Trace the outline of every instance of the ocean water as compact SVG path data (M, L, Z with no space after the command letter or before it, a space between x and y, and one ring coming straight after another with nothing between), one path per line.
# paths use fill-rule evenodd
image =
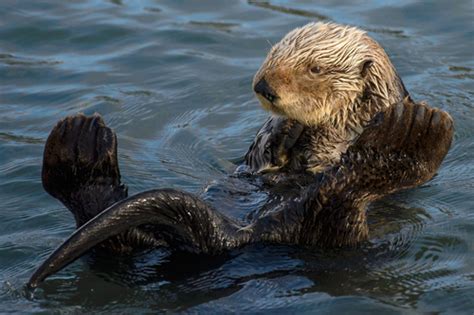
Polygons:
M73 1L24 1L2 0L0 4L0 313L137 313L178 312L201 313L386 313L474 313L474 4L471 0L443 1L382 0L374 1L257 1L95 0ZM126 257L84 257L50 278L33 293L24 291L24 285L34 270L74 229L73 215L42 189L40 178L43 147L49 132L58 119L74 113L100 113L118 135L119 157L123 179L132 194L155 187L172 187L193 192L234 170L232 162L241 159L267 115L259 106L251 90L251 80L270 47L289 31L308 22L329 20L361 27L380 42L387 51L413 97L448 111L455 120L456 133L452 148L435 178L421 187L385 198L370 208L370 242L352 250L319 251L287 246L250 246L221 257L209 258L174 255L159 250Z

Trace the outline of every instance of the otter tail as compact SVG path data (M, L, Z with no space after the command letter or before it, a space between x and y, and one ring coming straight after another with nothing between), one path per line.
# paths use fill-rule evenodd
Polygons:
M161 189L141 193L119 202L105 210L75 231L62 245L53 252L41 266L37 269L28 282L28 287L33 288L50 275L60 270L81 256L96 245L110 237L115 236L132 228L140 226L147 230L152 231L150 236L165 240L173 249L182 249L190 252L214 254L227 249L239 246L245 239L245 231L241 230L239 225L216 211L200 199L188 193L170 189Z

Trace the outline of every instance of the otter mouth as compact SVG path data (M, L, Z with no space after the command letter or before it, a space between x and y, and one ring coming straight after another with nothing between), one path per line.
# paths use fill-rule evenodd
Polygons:
M274 95L269 93L265 93L261 94L261 95L272 104L274 105L274 102L277 98L278 97Z
M280 116L286 116L285 112L279 107L278 106L275 102L276 99L273 100L273 102L270 101L262 95L258 94L257 93L257 97L260 102L261 106L266 110L271 111L271 112Z
M275 101L278 97L276 93L269 85L265 79L266 78L261 78L254 86L254 91L256 94L261 96L269 102L274 105Z
M255 84L253 89L263 108L281 116L285 116L284 112L278 107L276 103L279 98L275 90L273 90L265 79L266 78L262 78Z

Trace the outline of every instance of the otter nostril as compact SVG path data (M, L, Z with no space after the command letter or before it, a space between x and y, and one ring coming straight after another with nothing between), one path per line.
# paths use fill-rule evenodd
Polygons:
M277 97L275 93L268 84L264 78L262 78L254 87L254 92L261 95L265 98L271 102L273 102Z

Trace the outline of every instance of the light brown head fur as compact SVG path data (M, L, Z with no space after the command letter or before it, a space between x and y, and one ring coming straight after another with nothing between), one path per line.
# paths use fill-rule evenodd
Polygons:
M264 79L276 98L269 99L257 93L258 98L264 108L274 113L288 117L310 126L328 123L335 126L360 130L363 121L367 121L380 109L403 99L407 94L392 64L382 47L363 31L357 28L330 23L310 23L288 33L280 42L273 46L261 67L255 75L253 83L254 89L257 83Z

